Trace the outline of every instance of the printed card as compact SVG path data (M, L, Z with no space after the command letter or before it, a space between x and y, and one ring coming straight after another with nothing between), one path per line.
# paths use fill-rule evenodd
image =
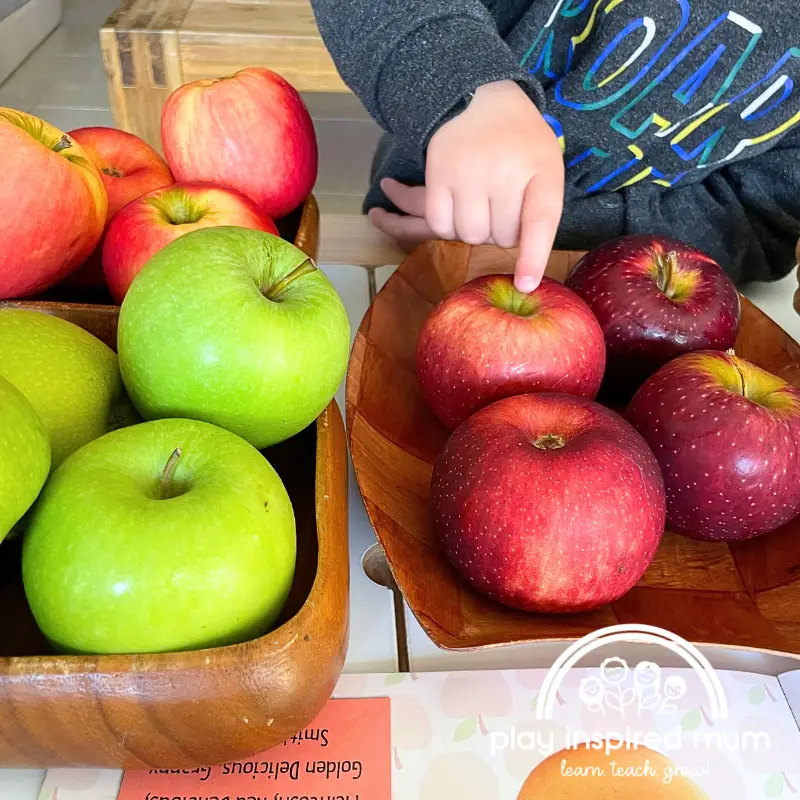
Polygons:
M125 772L118 800L268 800L314 800L318 798L337 798L341 800L391 800L391 744L390 699L381 697L330 701L313 723L283 744L257 756L216 766L190 770L157 770Z

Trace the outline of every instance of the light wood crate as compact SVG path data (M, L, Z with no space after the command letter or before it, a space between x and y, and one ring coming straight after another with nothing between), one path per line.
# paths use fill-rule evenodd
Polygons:
M250 0L246 3L203 0L127 0L107 21L100 32L111 107L117 127L136 134L160 151L160 118L163 105L168 95L181 84L196 80L222 77L249 66L266 66L280 74L302 92L349 92L340 78L319 34L309 0Z

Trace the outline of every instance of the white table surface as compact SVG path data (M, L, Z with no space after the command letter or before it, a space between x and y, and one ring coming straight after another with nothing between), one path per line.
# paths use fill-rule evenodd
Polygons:
M368 521L351 467L349 486L350 579L350 642L344 671L354 673L398 671L397 641L393 595L387 589L372 582L364 573L361 562L363 555L376 541L374 533ZM353 336L369 304L368 273L363 268L344 266L325 267L321 267L335 286L347 309ZM44 775L44 770L0 770L0 800L36 800ZM336 395L340 409L344 415L344 385Z

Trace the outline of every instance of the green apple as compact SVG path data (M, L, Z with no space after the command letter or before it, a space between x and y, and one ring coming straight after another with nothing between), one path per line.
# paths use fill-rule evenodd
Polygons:
M116 354L101 341L81 328L60 318L36 311L3 308L0 312L0 375L16 386L31 403L41 419L50 439L53 468L57 467L70 453L106 432L111 405L122 389Z
M34 509L23 544L22 569L27 600L41 631L58 651L96 654L162 652L220 646L255 638L267 632L283 607L293 580L296 552L294 512L281 479L261 453L234 434L203 422L173 419L149 422L111 432L78 450L52 474Z
M23 516L36 499L49 474L51 461L50 445L46 430L33 407L18 389L0 376L0 543Z
M137 276L122 304L119 323L118 348L123 381L136 408L145 419L177 417L205 420L238 434L260 449L284 440L308 426L329 403L345 375L351 334L345 309L333 286L302 251L280 238L260 231L231 227L216 227L189 233L160 250Z

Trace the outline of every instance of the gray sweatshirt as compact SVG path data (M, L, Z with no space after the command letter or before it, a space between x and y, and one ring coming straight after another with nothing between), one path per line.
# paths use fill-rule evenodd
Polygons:
M393 209L377 185L384 175L415 185L424 183L425 148L437 128L464 108L475 87L504 78L518 81L541 111L562 143L566 170L565 208L555 246L582 250L623 233L660 233L692 243L719 261L735 280L769 280L784 276L795 263L794 253L800 230L800 13L794 0L312 0L320 31L344 80L387 133L374 159L372 184L364 209L377 205Z

